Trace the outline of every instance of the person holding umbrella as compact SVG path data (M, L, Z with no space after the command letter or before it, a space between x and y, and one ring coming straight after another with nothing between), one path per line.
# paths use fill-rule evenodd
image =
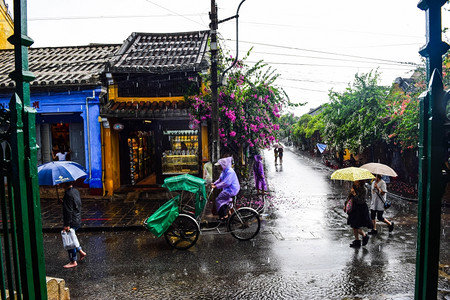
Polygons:
M371 219L373 223L373 228L369 234L374 235L378 234L376 227L376 217L380 221L387 224L390 232L392 232L394 228L394 222L391 222L383 217L384 209L384 203L386 202L387 190L386 184L381 175L377 174L375 179L371 185L371 189L372 199L370 208L371 212Z
M68 232L71 228L75 231L81 227L81 198L78 190L73 187L73 182L66 182L61 184L66 190L64 196L62 200L63 212L63 230ZM77 266L77 259L78 261L77 253L80 252L80 259L82 259L86 256L86 252L84 252L81 247L79 247L68 250L67 249L70 261L70 262L62 267L67 268L72 268Z
M352 198L353 204L352 211L348 212L347 224L351 226L355 239L350 245L350 247L355 248L359 248L366 245L368 243L369 237L364 231L362 227L372 228L372 224L369 215L369 210L365 199L366 191L362 182L358 180L353 183L348 199ZM359 236L361 235L362 239L362 244Z

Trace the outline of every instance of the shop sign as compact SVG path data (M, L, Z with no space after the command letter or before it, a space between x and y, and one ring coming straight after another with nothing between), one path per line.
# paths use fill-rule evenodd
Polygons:
M113 125L113 129L119 131L123 130L124 129L124 125L120 123L116 123Z

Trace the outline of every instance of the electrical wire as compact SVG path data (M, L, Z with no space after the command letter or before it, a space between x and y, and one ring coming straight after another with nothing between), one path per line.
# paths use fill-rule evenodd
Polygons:
M184 15L174 14L167 14L165 15L133 15L125 16L121 15L99 16L79 16L57 17L41 17L29 18L28 21L52 21L75 20L85 20L94 19L92 20L99 19L116 19L139 18L155 18L176 17L201 16L204 14L188 14Z
M412 38L423 39L423 36L416 35L418 36L400 34L386 33L373 32L369 31L361 31L345 29L339 29L333 28L331 29L337 31L346 32L364 34L380 35L385 36L401 37L408 38ZM315 27L307 26L294 26L285 24L281 24L269 23L260 22L242 21L243 24L251 24L261 26L261 25L270 26L297 28L317 29L329 32L331 28L327 28L323 29Z
M370 66L358 66L338 65L333 65L313 64L304 63L284 62L272 62L264 61L264 63L271 65L283 65L304 66L322 67L337 68L374 68ZM386 70L403 70L397 68L379 67ZM258 63L255 61L246 61L249 63ZM409 68L412 66L398 66L401 67Z
M204 24L201 23L184 16L180 14L165 7L155 3L154 2L149 0L145 0L145 1L154 5L170 12L175 14L192 22L201 25L203 28Z
M308 58L326 60L343 61L350 62L354 62L369 63L366 61L337 58L324 57L314 56L301 55L293 54L280 53L268 52L252 51L252 53L260 54L264 54L278 56L305 58ZM405 64L386 62L380 62L377 64L392 65L396 65L396 66L400 65L404 65ZM245 51L240 51L243 52Z
M391 60L376 58L366 57L354 55L345 54L329 52L325 51L315 50L303 48L293 47L289 46L275 45L266 43L262 43L247 41L241 41L239 42L255 45L259 45L278 48L293 50L303 51L308 52L318 53L331 55L349 57L363 59L377 61L395 63L409 65L416 65L416 63L410 62L404 62ZM230 39L226 39L230 41L234 41L236 40Z

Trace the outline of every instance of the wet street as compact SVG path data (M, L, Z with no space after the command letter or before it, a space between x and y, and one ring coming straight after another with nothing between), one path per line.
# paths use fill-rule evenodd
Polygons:
M393 199L393 206L386 211L385 217L395 222L395 230L390 234L384 224L378 224L379 235L370 238L368 245L358 250L348 247L353 238L350 227L346 223L346 216L342 209L344 199L350 187L349 183L329 181L331 171L317 162L286 149L283 164L274 165L273 152L265 152L266 175L272 195L269 206L264 216L262 231L255 239L247 242L240 242L228 234L219 235L204 231L196 245L187 251L174 250L168 246L163 238L155 238L147 231L91 232L80 233L79 238L83 248L88 254L77 268L66 270L61 267L68 262L67 253L63 250L60 235L56 233L46 233L44 237L47 275L64 279L73 299L413 299L415 275L417 204ZM449 220L447 216L442 223L441 242L441 264L450 264ZM450 299L450 281L440 278L439 288L444 299Z

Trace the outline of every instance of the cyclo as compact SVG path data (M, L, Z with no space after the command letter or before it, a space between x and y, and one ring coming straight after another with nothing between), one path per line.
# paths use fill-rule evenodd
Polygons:
M201 228L201 224L204 217L206 204L208 200L205 187L205 180L188 174L166 178L162 186L168 189L172 198L163 205L149 217L144 222L144 226L157 237L164 235L165 239L169 245L176 249L185 250L195 245L200 235L201 231L211 230L215 230L219 233L227 232L239 240L249 240L255 237L259 233L261 225L260 217L257 211L249 207L236 207L234 197L233 203L230 209L231 214L225 221L221 221L211 228ZM226 227L225 232L221 228Z

